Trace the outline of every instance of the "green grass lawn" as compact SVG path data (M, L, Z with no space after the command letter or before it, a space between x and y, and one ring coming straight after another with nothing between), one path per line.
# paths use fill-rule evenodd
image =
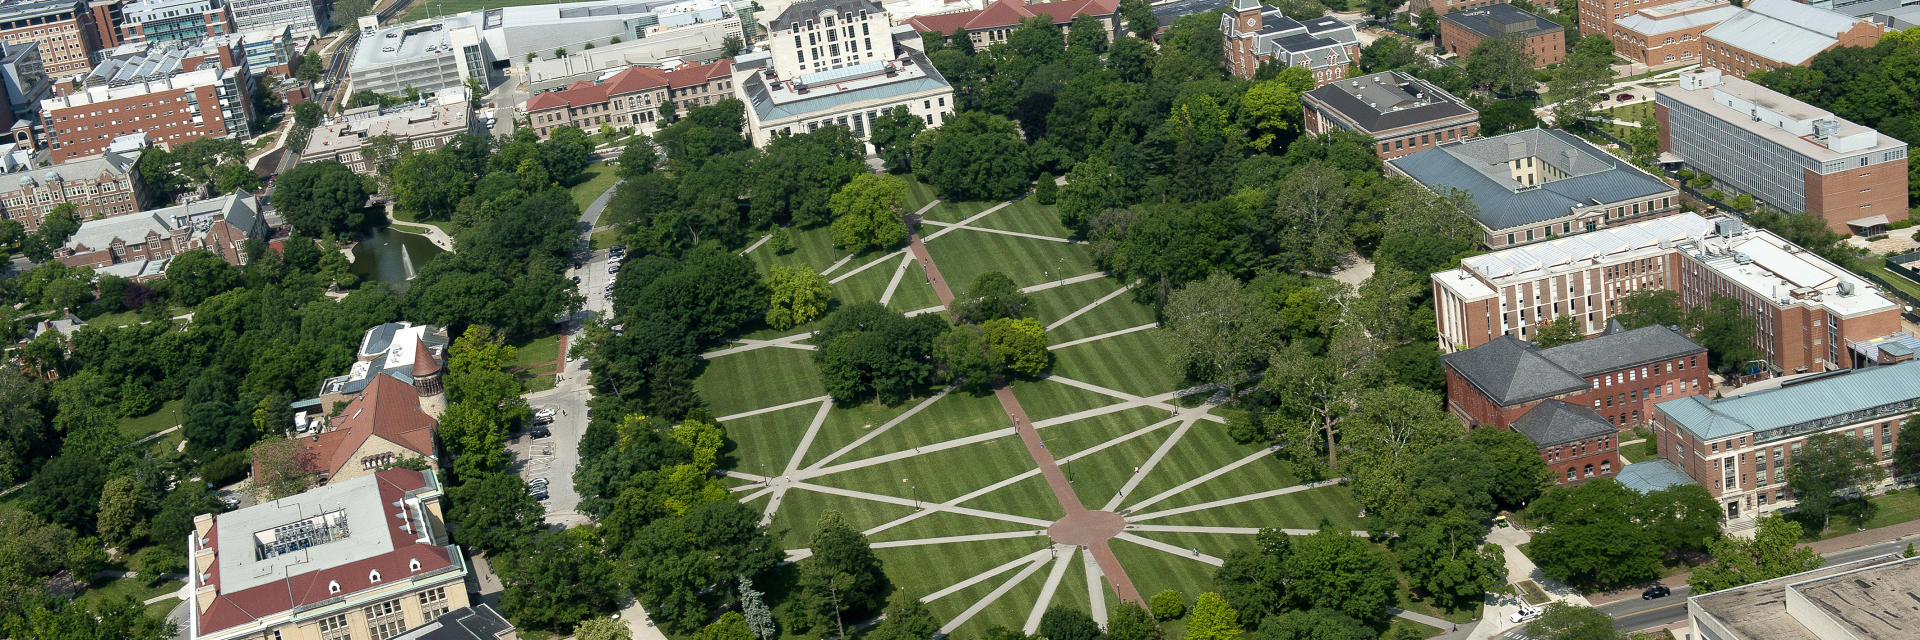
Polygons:
M508 363L508 367L525 367L539 365L549 365L559 359L559 335L549 335L532 339L521 345L516 345L515 359Z
M551 3L539 0L421 0L408 9L406 13L391 23L399 23L426 19L430 16L437 17L481 9L488 9L512 6L524 6ZM552 52L541 52L542 57L548 55Z
M962 229L949 232L928 243L927 247L951 287L966 288L981 272L998 271L1007 275L1019 286L1024 287L1094 272L1091 250L1084 246ZM1048 212L1023 211L1011 206L986 216L981 222L1019 224L1022 217L1051 216ZM1008 215L1012 220L997 220L1003 215ZM934 230L930 227L922 231L930 233Z
M147 415L133 418L124 418L119 421L119 431L130 439L136 440L156 432L181 424L182 408L182 400L176 399L165 402L157 411Z
M124 327L134 325L142 321L142 314L138 311L125 311L121 312L101 314L86 322L87 324L99 327Z
M1879 271L1878 275L1887 281L1896 288L1909 295L1920 297L1920 283L1916 283L1904 276L1881 265L1877 267Z
M75 602L93 606L116 602L123 598L130 597L139 602L178 591L184 584L181 580L167 580L155 586L148 586L144 577L109 580L87 589L75 597ZM176 602L168 602L168 609Z
M784 470L819 406L810 404L727 421L721 424L729 439L736 445L734 450L723 452L722 466L742 472L760 475L774 475Z
M1638 122L1642 117L1652 118L1654 110L1654 103L1647 102L1607 109L1603 115L1628 122ZM1599 123L1601 128L1613 135L1622 139L1627 139L1628 134L1637 128L1616 124L1610 121Z
M1153 395L1179 389L1183 386L1183 377L1168 364L1169 340L1164 329L1151 329L1054 350L1055 361L1052 370L1054 374L1137 395Z
M1151 306L1135 302L1133 292L1129 291L1106 301L1098 306L1090 309L1059 326L1049 333L1050 341L1055 344L1096 336L1153 323L1157 321ZM1096 281L1111 287L1117 287L1118 283L1109 278Z
M584 179L569 188L572 199L583 213L591 203L619 181L615 168L603 162L590 165L582 174ZM510 1L504 4L515 4Z
M716 416L724 416L819 396L825 393L809 351L782 348L763 348L708 360L706 369L696 381L696 387Z
M1030 197L1019 200L970 225L985 228L996 229L1054 237L1067 238L1072 236L1072 231L1060 223L1057 205L1040 205L1036 199Z
M1920 490L1901 490L1870 498L1870 502L1878 507L1877 513L1865 523L1864 529L1872 529L1912 521L1920 518ZM1829 524L1828 529L1812 539L1824 539L1857 532L1855 528L1836 516Z

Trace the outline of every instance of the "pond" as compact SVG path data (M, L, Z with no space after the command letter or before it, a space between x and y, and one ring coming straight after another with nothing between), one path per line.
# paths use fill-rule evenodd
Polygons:
M408 281L432 258L444 252L428 238L422 235L405 232L386 226L363 236L352 249L353 260L351 272L365 280L371 279L388 283L397 289L404 290Z

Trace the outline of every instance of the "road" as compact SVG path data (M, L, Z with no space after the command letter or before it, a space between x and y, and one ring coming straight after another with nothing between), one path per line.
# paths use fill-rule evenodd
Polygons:
M1601 605L1597 608L1614 617L1616 630L1633 631L1680 622L1686 618L1686 598L1692 593L1688 587L1683 585L1671 585L1672 596L1651 601L1632 599ZM1843 563L1885 554L1900 554L1909 542L1920 538L1905 539L1824 554L1828 564Z

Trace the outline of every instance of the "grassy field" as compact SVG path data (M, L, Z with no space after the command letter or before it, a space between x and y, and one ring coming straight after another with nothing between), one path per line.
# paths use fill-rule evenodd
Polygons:
M508 363L508 367L529 367L539 365L549 365L559 358L559 335L549 335L532 339L521 345L516 345L515 359Z
M145 416L121 419L118 426L121 433L131 439L136 440L156 432L181 424L182 410L182 400L176 399L165 402L157 411Z
M92 606L116 602L124 598L129 598L143 602L149 599L177 591L185 584L179 580L168 580L154 586L148 586L145 577L136 577L110 580L85 590L75 597L75 602ZM172 607L178 601L168 601L162 613Z
M1654 110L1654 104L1650 102L1644 102L1635 104L1608 109L1603 113L1608 117L1629 122L1639 122L1641 118L1652 118ZM1600 123L1601 128L1613 135L1622 139L1627 139L1627 135L1636 128L1621 125L1609 121Z
M723 422L733 448L723 453L722 466L747 474L790 477L796 485L746 486L738 496L762 511L779 495L772 522L788 549L806 547L822 510L835 509L873 541L916 544L876 549L902 596L922 598L1048 548L1043 528L1065 514L994 396L930 389L899 404L844 407L807 403ZM1124 398L1045 378L1011 383L1030 420L1046 422L1040 434L1086 508L1103 510L1157 451L1165 456L1141 476L1125 503L1161 497L1139 513L1197 505L1305 482L1287 464L1228 438L1223 424L1199 420L1172 442L1179 426L1163 407L1116 407ZM978 230L982 228L1066 238L1054 208L1023 199L940 236L928 245L945 278L961 289L986 270L1002 271L1024 287L1095 272L1087 246ZM837 306L878 300L898 277L889 307L902 312L939 304L916 261L903 261L897 252L871 252L851 257L832 246L826 229L791 229L792 249L779 254L764 246L749 254L762 269L784 264L828 273ZM1082 557L1068 551L1063 557L1034 556L1041 564L1019 579L1032 560L930 601L927 607L945 623L1004 587L1003 593L956 631L975 635L994 625L1019 629L1036 606L1091 607ZM716 415L728 416L819 397L825 393L809 351L763 348L713 358L695 384ZM1165 330L1148 329L1060 348L1051 373L1142 398L1174 391L1190 383L1168 365ZM1201 526L1364 527L1349 490L1331 486L1155 518L1151 524ZM1094 304L1120 289L1120 282L1100 278L1034 292L1032 314L1047 326L1054 345L1154 323L1153 311L1124 293ZM1142 594L1172 588L1192 596L1211 589L1214 567L1182 555L1116 539L1111 546ZM1218 556L1253 544L1250 535L1154 531L1142 537ZM998 203L938 203L925 218L952 222L977 214ZM928 186L910 181L906 206L916 211L935 200ZM760 330L747 337L774 338L812 330L815 323L782 331ZM1050 600L1037 602L1055 568L1065 570ZM929 510L947 501L985 514ZM1191 480L1240 462L1240 467L1182 489ZM1110 606L1116 601L1109 584L1102 590ZM959 541L951 536L993 536ZM923 235L944 229L927 224Z
M1915 296L1920 298L1920 283L1916 283L1905 276L1889 269L1883 265L1878 267L1880 276L1902 292Z
M1909 522L1920 518L1920 490L1903 490L1868 499L1877 509L1873 516L1864 525L1863 529L1870 529ZM1855 528L1841 518L1835 517L1829 524L1828 529L1812 539L1825 539L1857 532Z
M584 214L591 203L619 181L615 168L602 162L592 164L586 168L582 175L584 179L569 188L572 199Z
M476 10L516 6L524 6L551 3L532 0L421 0L408 9L406 13L391 23L399 23L425 19L431 16L435 17Z

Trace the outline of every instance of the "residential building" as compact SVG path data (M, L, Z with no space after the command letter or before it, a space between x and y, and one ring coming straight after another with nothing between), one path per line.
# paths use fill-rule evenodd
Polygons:
M1495 249L1585 233L1677 212L1681 206L1677 188L1584 140L1560 130L1532 129L1490 137L1445 143L1386 161L1388 173L1405 175L1440 194L1455 188L1469 193L1477 208L1473 215L1483 230L1482 244Z
M1525 339L1547 323L1564 316L1576 317L1583 335L1599 334L1619 311L1618 299L1636 291L1665 290L1678 292L1683 309L1704 305L1716 294L1739 301L1744 315L1755 320L1755 346L1765 352L1764 362L1750 363L1776 374L1856 367L1857 355L1842 347L1849 343L1881 337L1900 331L1901 305L1877 292L1865 280L1764 230L1750 228L1731 218L1706 219L1691 212L1462 259L1460 268L1434 274L1436 328L1442 352L1473 348L1506 334Z
M1686 0L1578 0L1578 22L1580 35L1609 34L1613 32L1612 27L1615 22L1632 14L1641 9L1650 8Z
M980 10L916 16L902 22L922 33L932 32L950 36L962 29L966 31L976 50L983 50L992 45L1004 41L1022 22L1038 16L1046 16L1064 32L1070 31L1069 24L1078 16L1089 16L1099 22L1108 41L1113 38L1119 23L1117 0L1065 0L1054 2L1031 3L1026 0L995 0Z
M99 275L114 275L139 280L164 278L166 265L174 255L196 249L207 250L238 266L246 262L245 242L249 240L266 240L272 231L252 194L242 191L226 196L137 213L84 221L77 232L53 256L69 267L91 267Z
M72 204L83 221L133 213L144 210L149 205L140 173L134 168L142 153L138 150L124 152L109 152L42 168L30 163L17 163L12 155L0 159L0 167L6 175L0 176L0 216L21 223L29 233L36 230L45 215L62 204Z
M102 46L92 12L77 0L28 0L0 5L0 39L13 44L37 43L47 71L57 76L90 71L96 53Z
M1544 401L1557 400L1589 408L1598 419L1616 429L1629 429L1646 423L1654 402L1711 391L1706 349L1672 327L1652 326L1614 332L1547 349L1507 334L1477 347L1440 356L1446 373L1448 409L1468 424L1510 427Z
M1687 598L1687 626L1675 630L1689 638L1724 640L1896 640L1911 637L1912 628L1904 615L1920 587L1920 560L1890 553L1866 559L1830 563L1813 570Z
M1512 38L1518 40L1537 69L1559 62L1565 58L1567 46L1564 27L1503 2L1476 9L1448 13L1440 17L1440 28L1437 46L1443 51L1463 56L1468 54L1484 40L1492 38Z
M377 105L347 110L340 117L311 129L306 148L300 154L300 162L337 161L359 174L370 175L372 168L360 151L369 138L387 135L414 151L429 151L443 147L456 135L465 134L484 135L484 127L475 117L468 101L463 99L443 100L440 104L425 106L408 105L384 111Z
M1655 90L1655 115L1660 125L1660 148L1728 186L1776 208L1820 217L1835 232L1869 235L1884 232L1888 225L1908 218L1908 144L1749 81L1728 75L1713 67L1684 72L1676 84Z
M250 90L253 83L243 55L216 43L186 43L182 41L155 41L124 44L77 82L62 81L56 85L56 96L41 100L42 120L56 162L106 151L112 139L143 132L154 145L172 146L203 137L248 138L252 109Z
M1642 8L1613 22L1607 37L1615 44L1615 54L1651 67L1697 63L1702 56L1705 32L1740 11L1725 0L1682 0L1675 2Z
M433 471L390 469L230 512L197 516L187 545L190 567L187 618L180 631L191 640L231 640L273 638L311 638L330 640L389 638L470 604L464 582L471 570L460 547L450 542L444 518L443 491Z
M1305 132L1316 135L1338 130L1352 131L1366 135L1373 141L1376 155L1384 159L1397 158L1449 142L1454 142L1478 136L1478 112L1457 97L1426 81L1404 73L1387 71L1327 84L1302 94Z
M1499 3L1505 3L1506 0L1411 0L1408 4L1408 16L1416 17L1427 9L1432 9L1438 14L1443 15L1450 12L1482 8Z
M868 139L874 121L890 109L903 108L935 129L955 110L952 87L916 46L920 35L909 27L890 29L888 15L868 0L808 0L791 4L768 24L770 50L743 55L734 61L732 82L736 96L747 104L748 138L757 146L765 146L777 132L804 133L826 126L847 126L859 140ZM835 56L832 39L848 45L856 37L862 43Z
M1806 66L1818 53L1841 46L1873 47L1886 29L1868 20L1849 16L1789 0L1752 0L1744 5L1741 11L1703 33L1703 65L1723 70L1734 77L1744 77L1754 70L1771 70L1787 66Z
M477 604L470 607L462 607L448 612L400 635L391 640L518 640L517 630L507 620L486 604Z
M1903 422L1920 410L1920 362L1911 362L1810 376L1785 382L1779 387L1718 399L1696 396L1656 403L1652 428L1663 459L1672 462L1725 505L1728 529L1750 528L1754 518L1797 503L1787 484L1787 471L1801 454L1808 436L1836 433L1861 440L1881 466L1890 465ZM1898 483L1895 478L1863 489L1875 494Z
M194 40L233 33L234 29L228 15L226 6L219 0L137 0L123 7L124 21L120 26L122 42L134 42L164 40Z
M474 79L489 87L498 80L490 69L559 59L558 64L542 64L534 77L536 91L562 86L598 71L641 62L672 67L685 60L710 61L724 57L724 38L731 36L750 42L751 0L604 0L488 9L383 27L369 16L359 21L362 35L348 66L355 88L391 94L402 93L410 86L427 94ZM612 46L610 51L566 62L573 54L584 54Z
M289 26L296 37L314 38L328 31L332 27L329 15L332 3L324 0L227 0L230 6L233 31L274 30Z
M1296 21L1283 15L1280 9L1264 5L1257 0L1234 0L1231 11L1221 16L1221 26L1226 42L1227 65L1232 73L1241 78L1253 78L1262 64L1271 63L1286 67L1303 67L1311 70L1317 87L1344 78L1349 67L1357 64L1360 47L1355 29L1329 15L1304 21Z
M1534 443L1557 484L1564 485L1578 484L1593 478L1612 476L1622 468L1619 452L1619 430L1591 408L1558 400L1546 400L1514 421L1510 427Z

